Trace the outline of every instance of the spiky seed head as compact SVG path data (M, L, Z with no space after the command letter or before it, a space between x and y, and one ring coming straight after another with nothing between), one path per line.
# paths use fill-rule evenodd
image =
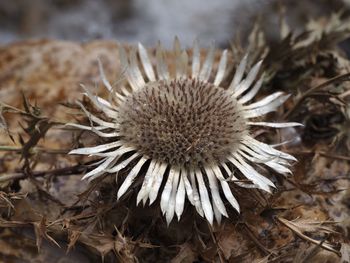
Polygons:
M130 145L149 158L174 165L188 168L197 167L210 162L222 162L232 150L237 148L243 135L247 134L246 121L240 114L239 105L230 92L220 87L195 79L176 79L168 81L149 82L144 88L132 93L120 106L120 135L125 144Z
M262 116L277 109L288 97L281 92L276 92L258 101L249 104L263 84L263 75L258 79L261 61L247 71L247 55L241 60L232 79L228 79L224 82L228 60L228 51L223 51L215 75L213 69L215 47L211 46L202 65L198 44L195 40L191 60L186 51L181 50L179 40L175 39L173 56L175 61L170 61L175 67L175 72L170 72L162 49L159 44L156 52L153 65L146 49L140 43L138 47L139 60L136 50L132 49L128 55L122 47L119 52L121 65L126 68L125 76L127 80L126 86L120 83L116 92L106 78L100 64L101 78L112 99L108 101L92 94L87 88L85 93L94 105L102 114L97 116L87 110L84 105L79 104L91 122L91 126L75 124L68 124L92 132L108 140L105 144L72 150L71 154L86 154L102 158L98 166L83 177L92 180L106 173L115 174L119 181L120 171L125 170L127 174L117 193L118 200L130 188L136 177L142 176L143 182L136 201L153 204L161 191L160 207L169 224L175 214L180 218L184 210L185 198L195 207L197 212L212 224L214 217L220 223L222 215L228 216L223 197L239 212L239 205L232 193L229 184L249 188L255 187L269 192L274 183L254 169L252 165L256 162L263 164L280 174L292 173L289 169L290 161L296 161L294 157L256 140L249 133L250 126L254 125L277 128L291 127L301 125L296 123L253 122L254 118ZM238 182L237 173L248 179L249 183ZM192 72L188 73L190 67Z

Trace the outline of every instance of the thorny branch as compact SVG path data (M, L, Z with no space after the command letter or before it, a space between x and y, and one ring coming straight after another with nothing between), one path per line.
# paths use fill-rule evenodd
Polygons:
M46 171L35 171L31 172L31 176L35 177L56 176L65 176L84 173L90 170L94 167L90 161L89 163L76 165L68 167L62 168ZM0 183L12 180L18 180L25 179L29 177L27 173L15 173L11 174L5 174L1 176L0 177Z

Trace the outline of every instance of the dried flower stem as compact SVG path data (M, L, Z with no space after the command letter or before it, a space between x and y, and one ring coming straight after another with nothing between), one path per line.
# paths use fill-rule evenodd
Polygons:
M55 176L65 176L69 175L80 174L85 172L93 168L93 166L91 166L91 161L90 163L77 165L63 168L56 169L49 171L33 171L30 175L34 177ZM29 177L28 174L24 173L13 173L11 174L6 174L0 175L0 183L6 182L12 180L16 180L25 179Z

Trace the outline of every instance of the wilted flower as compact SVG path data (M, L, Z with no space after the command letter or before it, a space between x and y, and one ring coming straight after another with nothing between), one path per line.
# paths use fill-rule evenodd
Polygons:
M249 104L262 86L263 76L256 80L262 62L257 63L246 75L247 55L242 59L232 80L227 80L227 66L228 54L227 50L223 51L215 75L213 68L215 48L211 46L204 61L201 61L198 44L195 40L191 59L186 51L181 50L179 41L175 38L172 65L168 63L160 44L156 50L154 66L145 48L139 43L138 50L133 49L128 53L121 47L119 53L121 65L126 69L125 76L128 84L120 85L117 93L106 79L100 64L102 82L112 96L109 101L94 95L86 88L86 94L97 109L101 111L101 116L96 116L80 105L91 121L91 126L69 124L85 130L89 130L101 137L111 139L105 144L72 150L70 154L80 154L103 157L98 166L83 177L92 180L106 173L115 174L119 180L118 172L125 169L127 175L117 193L118 199L128 190L137 176L143 176L143 182L137 196L137 205L141 200L145 205L148 199L151 205L160 193L160 207L169 224L175 213L179 220L183 212L186 197L200 215L204 216L212 224L214 216L219 223L222 215L228 217L223 197L239 212L239 205L230 188L230 182L240 186L258 188L269 192L274 183L253 168L252 163L264 164L281 174L290 173L288 161L295 161L295 158L253 138L249 133L249 127L254 125L278 128L297 126L297 123L283 123L253 122L252 119L276 110L289 96L279 91L256 102ZM250 183L241 182L244 176ZM174 68L174 72L168 69L169 65Z

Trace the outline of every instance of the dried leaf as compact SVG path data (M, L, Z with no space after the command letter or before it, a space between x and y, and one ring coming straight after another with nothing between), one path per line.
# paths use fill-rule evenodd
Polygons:
M69 252L75 245L81 235L81 231L74 230L70 230L69 232L68 239L68 243L69 241L67 248L67 253L69 253Z
M350 263L350 245L346 243L342 243L341 245L341 249L340 250L341 256L340 263Z
M304 220L300 219L292 221L290 221L280 217L276 217L278 220L280 222L286 226L290 229L301 238L319 246L334 253L339 254L339 251L334 248L329 242L325 241L319 241L312 238L303 233L305 232L309 232L326 233L334 233L336 232L329 228L322 225L324 223L333 223L334 225L334 222L315 222L308 220Z
M3 107L0 103L0 130L3 129L3 130L7 130L8 128L8 126L5 119L3 115Z
M60 245L50 236L49 236L47 232L48 232L46 225L46 221L45 217L41 217L43 218L39 221L41 222L35 222L33 223L36 239L36 243L38 251L40 251L42 243L42 240L43 238L53 243L57 246L60 247Z
M253 260L253 262L251 263L268 263L269 261L269 257L271 256L267 256L265 257Z
M185 244L180 245L180 249L176 256L169 262L174 263L179 263L194 262L197 260L197 256L196 254L191 247L191 244L187 243L183 243Z

